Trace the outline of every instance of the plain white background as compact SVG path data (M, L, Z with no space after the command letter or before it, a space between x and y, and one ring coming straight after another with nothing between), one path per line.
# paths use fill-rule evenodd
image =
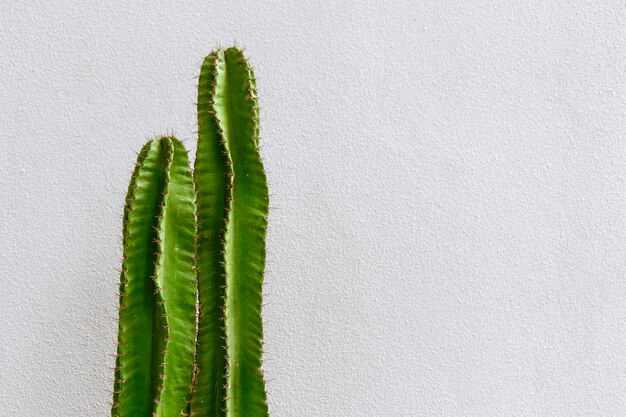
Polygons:
M4 0L0 5L0 413L1 417L101 417L109 414L115 346L122 203L136 152L154 134L175 133L194 151L196 79L202 58L218 45L242 44L256 69L262 110L262 148L272 194L265 293L266 364L272 417L451 416L625 416L626 404L626 6L623 1L276 1L181 1L177 2L60 0L45 2Z

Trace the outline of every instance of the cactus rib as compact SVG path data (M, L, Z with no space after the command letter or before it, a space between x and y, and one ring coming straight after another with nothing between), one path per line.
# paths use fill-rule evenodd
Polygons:
M223 318L223 305L225 282L224 257L222 245L226 217L227 175L228 169L222 135L218 126L212 100L215 90L216 80L214 68L219 55L215 51L205 58L200 72L197 107L199 136L194 169L194 178L196 185L198 217L198 287L199 311L197 344L196 378L190 411L191 417L225 417L223 400L225 395L225 334Z
M141 151L129 187L124 214L123 238L124 250L120 287L120 307L118 343L112 416L119 417L153 416L162 417L177 416L186 410L193 369L195 330L195 295L196 287L195 264L195 219L194 190L186 152L179 141L171 137L162 137L148 142Z

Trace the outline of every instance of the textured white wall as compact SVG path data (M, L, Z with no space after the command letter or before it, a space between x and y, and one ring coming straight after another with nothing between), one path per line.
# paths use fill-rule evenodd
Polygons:
M0 411L1 417L108 416L116 335L116 312L122 202L136 152L149 136L173 131L194 150L195 79L202 57L216 45L243 44L256 68L261 98L263 152L272 192L266 296L266 369L272 417L453 416L625 416L626 410L626 7L622 1L372 1L359 3L349 1L175 2L61 0L40 2L6 0L0 3Z

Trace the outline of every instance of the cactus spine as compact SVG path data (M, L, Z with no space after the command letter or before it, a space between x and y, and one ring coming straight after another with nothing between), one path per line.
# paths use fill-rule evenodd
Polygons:
M201 69L198 94L198 147L193 178L184 146L174 137L161 137L148 142L139 154L126 199L123 234L124 251L120 285L119 329L112 411L112 417L268 417L263 375L261 371L262 351L261 297L265 260L265 239L268 210L268 189L259 151L259 126L255 79L252 71L239 48L214 51L205 59Z
M119 340L116 364L112 417L156 416L160 417L179 416L188 406L189 388L192 383L196 326L195 304L196 300L195 246L196 225L193 183L187 156L182 143L171 137L161 137L147 143L140 152L128 191L124 213L123 241L124 251L120 285Z
M198 103L198 119L199 139L194 174L197 192L199 235L198 244L199 264L199 295L200 307L197 362L197 381L191 405L191 416L196 417L264 417L268 415L264 379L261 371L262 347L261 297L265 260L265 239L268 209L268 191L265 174L259 152L259 130L257 96L254 75L242 52L236 48L214 51L204 60L199 80Z

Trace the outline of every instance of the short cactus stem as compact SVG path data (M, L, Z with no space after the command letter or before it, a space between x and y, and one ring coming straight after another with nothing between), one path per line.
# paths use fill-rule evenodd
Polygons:
M171 137L160 137L147 143L139 154L136 167L132 175L124 210L123 231L124 254L120 282L120 302L118 348L116 361L112 416L121 417L155 416L160 417L178 416L188 408L189 388L192 382L196 325L195 309L196 295L195 250L196 222L195 195L187 154L181 142Z

